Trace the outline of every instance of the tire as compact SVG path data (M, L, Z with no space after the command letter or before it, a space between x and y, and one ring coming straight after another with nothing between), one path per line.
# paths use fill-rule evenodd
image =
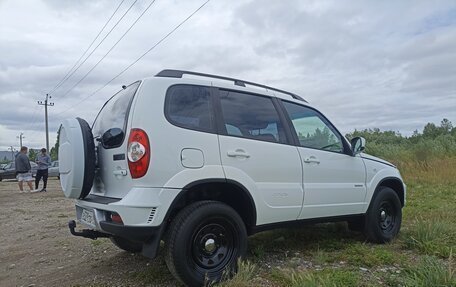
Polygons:
M123 250L132 253L138 253L142 251L142 243L132 241L121 237L115 236L114 236L110 238L110 239L114 245Z
M84 199L90 192L93 184L95 173L95 163L96 159L95 150L95 146L92 131L89 124L83 119L77 118L81 128L83 138L84 146L84 178L83 182L82 189L79 199Z
M189 286L202 286L209 282L218 282L229 277L237 271L237 260L245 255L247 248L247 233L244 223L236 211L226 204L215 201L199 201L188 206L178 213L170 225L165 242L165 261L171 273L181 282Z
M388 187L380 187L378 191L375 193L365 217L365 224L364 233L368 240L375 243L386 243L391 241L398 233L401 227L402 215L402 206L397 194L394 190Z

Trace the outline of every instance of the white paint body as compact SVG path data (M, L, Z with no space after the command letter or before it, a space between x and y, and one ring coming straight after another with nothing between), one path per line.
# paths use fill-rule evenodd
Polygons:
M235 90L252 92L270 97L275 97L306 106L310 105L284 94L275 93L262 89L236 86L230 82L183 78L167 78L154 77L143 79L131 105L126 128L126 138L119 148L99 150L100 172L102 183L95 184L90 194L121 199L113 203L103 204L80 200L76 200L76 205L85 208L117 212L122 218L125 225L144 226L157 226L161 224L169 207L185 186L198 180L215 179L227 179L237 182L247 189L255 203L257 220L255 225L260 225L294 220L365 213L378 183L383 179L388 177L401 178L397 169L389 164L380 163L382 160L370 157L376 161L362 158L361 155L354 156L300 147L202 132L178 127L167 121L164 112L165 97L168 87L177 84L186 84L229 88ZM113 154L127 153L127 139L131 128L142 128L148 135L151 147L151 156L149 168L145 176L133 180L129 174L127 161L112 161ZM246 153L249 157L239 156L229 156L234 152ZM318 159L319 163L307 163L306 160L312 157ZM115 170L127 170L127 176L119 175ZM155 214L152 221L149 217L152 211Z

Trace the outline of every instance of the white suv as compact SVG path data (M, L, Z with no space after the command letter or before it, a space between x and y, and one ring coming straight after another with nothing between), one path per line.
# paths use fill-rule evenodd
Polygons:
M247 236L265 230L296 224L335 221L347 221L351 229L363 231L370 241L382 243L390 241L399 231L401 223L401 210L405 203L406 188L396 167L388 162L363 153L365 142L364 138L354 138L350 143L319 111L297 95L274 88L237 79L185 71L165 70L153 77L144 79L124 87L103 106L92 127L80 118L64 120L60 133L60 169L62 189L67 197L76 199L77 220L90 228L75 232L75 221L69 223L72 234L89 238L108 237L120 248L130 252L139 252L153 259L157 254L162 239L165 243L165 259L170 270L177 279L190 286L200 286L206 281L220 281L223 273L235 272L237 259L245 255L247 247Z

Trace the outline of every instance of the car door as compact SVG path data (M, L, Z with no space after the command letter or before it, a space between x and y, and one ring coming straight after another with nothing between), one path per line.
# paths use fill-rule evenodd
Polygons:
M358 156L352 156L347 142L337 130L323 115L313 108L286 101L282 101L284 107L293 128L294 135L298 145L298 150L301 157L303 168L304 203L299 218L301 219L336 216L362 213L365 203L366 187L365 183L366 175L364 161Z
M257 214L257 225L283 221L296 220L301 210L303 197L302 182L302 169L299 155L295 146L289 144L291 135L288 131L288 136L273 100L269 97L221 89L219 93L219 135L219 142L222 165L227 179L236 181L244 186L250 193L255 201Z

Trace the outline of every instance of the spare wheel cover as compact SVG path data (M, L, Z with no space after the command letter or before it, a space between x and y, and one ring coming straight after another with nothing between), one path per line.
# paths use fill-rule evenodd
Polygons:
M86 121L80 118L63 120L59 136L59 170L62 189L66 197L84 199L89 193L93 184L95 169L95 149L93 137L90 127Z

